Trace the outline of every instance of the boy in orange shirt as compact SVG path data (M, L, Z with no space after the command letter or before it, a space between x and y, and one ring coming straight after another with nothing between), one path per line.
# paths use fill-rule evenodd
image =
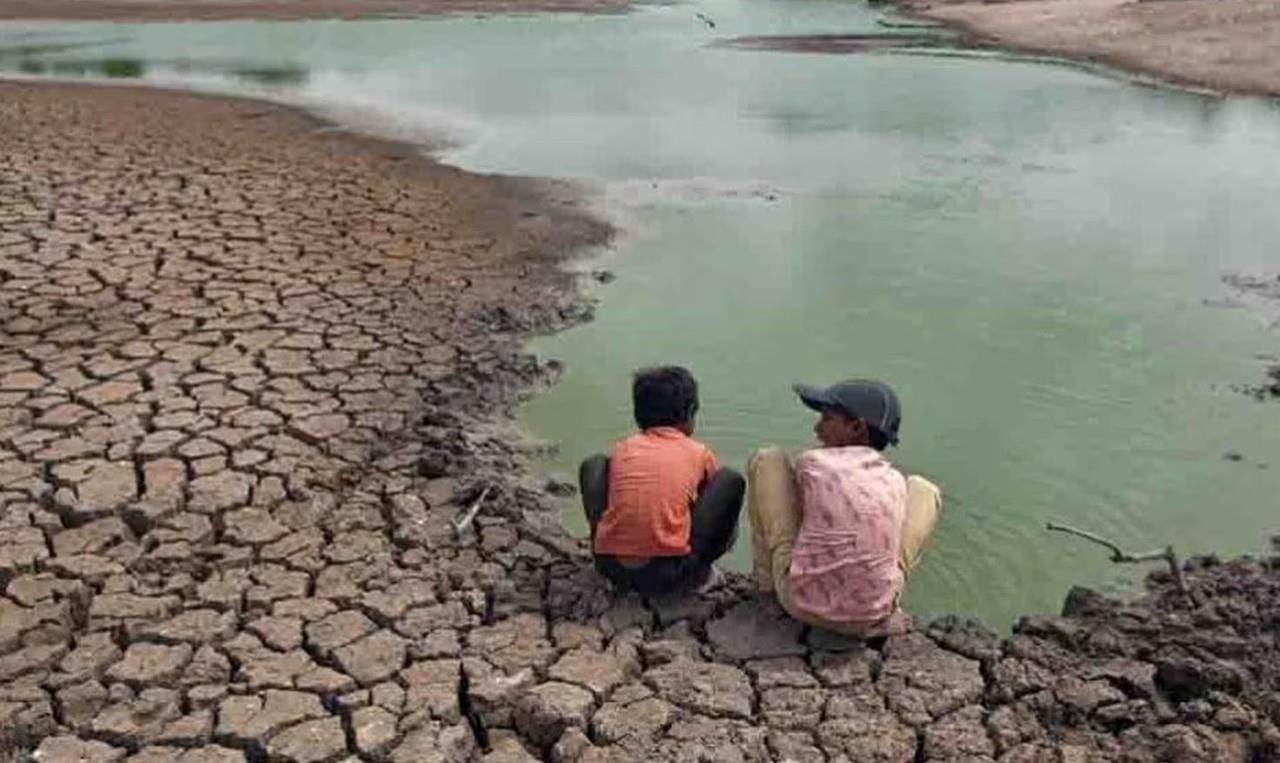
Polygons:
M697 384L689 371L676 365L639 370L633 380L633 412L640 431L616 443L610 456L595 455L582 462L579 475L582 500L591 529L592 545L597 569L621 590L634 590L643 595L657 595L709 588L720 578L712 563L732 547L745 488L741 474L720 467L711 449L691 437L698 408Z

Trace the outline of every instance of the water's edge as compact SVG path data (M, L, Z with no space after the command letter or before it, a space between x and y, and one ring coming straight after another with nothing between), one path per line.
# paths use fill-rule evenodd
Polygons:
M1280 83L1266 88L1232 82L1212 81L1186 75L1165 68L1141 64L1122 54L1085 49L1070 49L1067 45L1051 47L1019 43L979 23L949 18L917 0L885 0L885 4L904 17L941 26L954 31L973 44L1005 51L1011 55L1073 67L1102 76L1118 79L1137 85L1175 90L1212 97L1241 96L1280 99Z

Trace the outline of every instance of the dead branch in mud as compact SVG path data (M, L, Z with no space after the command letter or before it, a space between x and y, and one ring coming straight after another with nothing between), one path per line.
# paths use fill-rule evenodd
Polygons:
M1093 533L1053 522L1047 522L1046 530L1061 532L1082 538L1103 546L1111 550L1111 562L1116 563L1138 563L1147 561L1164 560L1168 565L1176 586L1181 594L1192 607L1197 605L1195 598L1186 585L1179 560L1171 545L1159 549L1141 553L1133 553L1125 551L1116 543Z

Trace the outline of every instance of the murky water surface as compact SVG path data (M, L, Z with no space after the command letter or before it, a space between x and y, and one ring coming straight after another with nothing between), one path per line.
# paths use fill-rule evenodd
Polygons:
M1043 531L1047 519L1092 529L1138 549L1162 545L1232 554L1261 549L1266 531L1280 528L1280 406L1261 404L1230 390L1262 379L1263 354L1280 350L1265 311L1222 307L1224 273L1275 271L1280 240L1280 109L1262 101L1224 100L1144 88L1062 67L973 58L883 55L835 56L729 50L708 43L737 35L877 32L877 15L859 4L801 0L710 0L696 4L642 8L629 16L470 18L400 21L160 25L0 24L0 69L30 75L140 78L148 82L270 95L338 108L390 129L451 138L445 158L468 169L586 179L626 233L615 248L582 267L614 270L616 283L590 288L601 300L596 322L535 343L536 350L568 364L563 382L522 411L529 430L562 446L547 469L570 475L577 459L629 431L629 372L644 363L679 362L694 369L704 390L699 435L736 466L764 441L801 449L810 443L812 418L789 394L790 383L872 374L892 381L906 404L903 446L893 458L945 486L947 510L907 599L914 612L971 611L1002 627L1018 612L1055 610L1070 583L1131 586L1134 571L1109 567L1103 550ZM742 568L750 556L744 539L731 562ZM569 505L565 521L579 531L582 523Z

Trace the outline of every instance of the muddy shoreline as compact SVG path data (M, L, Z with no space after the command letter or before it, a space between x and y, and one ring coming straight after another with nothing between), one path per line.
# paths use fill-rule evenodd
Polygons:
M1191 89L1215 93L1269 96L1280 96L1280 62L1273 53L1280 44L1280 8L1263 0L1179 0L1175 2L1136 2L1132 0L1012 0L995 4L967 0L894 0L892 4L909 16L949 25L978 44L998 46L1020 53L1063 58L1132 73Z
M1280 660L1271 631L1280 619L1280 562L1192 560L1187 577L1193 603L1158 573L1142 601L1121 603L1073 590L1064 616L1024 617L1008 640L965 618L944 618L921 633L866 645L798 628L738 577L703 599L652 601L613 597L590 568L583 545L561 531L551 495L528 478L526 458L505 412L556 374L519 350L528 335L562 328L590 316L560 263L571 252L606 241L610 231L544 184L472 175L421 158L414 149L333 130L297 111L259 102L128 88L0 83L0 613L0 750L41 749L41 760L134 761L458 761L1269 760L1280 753ZM476 520L459 533L452 523L479 501Z
M1273 315L1267 327L1272 330L1280 328L1280 303L1280 275L1255 275L1229 274L1222 279L1225 286L1242 299L1241 306L1251 309L1262 309L1265 315ZM1264 365L1264 376L1260 383L1238 386L1236 390L1261 402L1280 401L1280 357L1273 353L1257 357Z

